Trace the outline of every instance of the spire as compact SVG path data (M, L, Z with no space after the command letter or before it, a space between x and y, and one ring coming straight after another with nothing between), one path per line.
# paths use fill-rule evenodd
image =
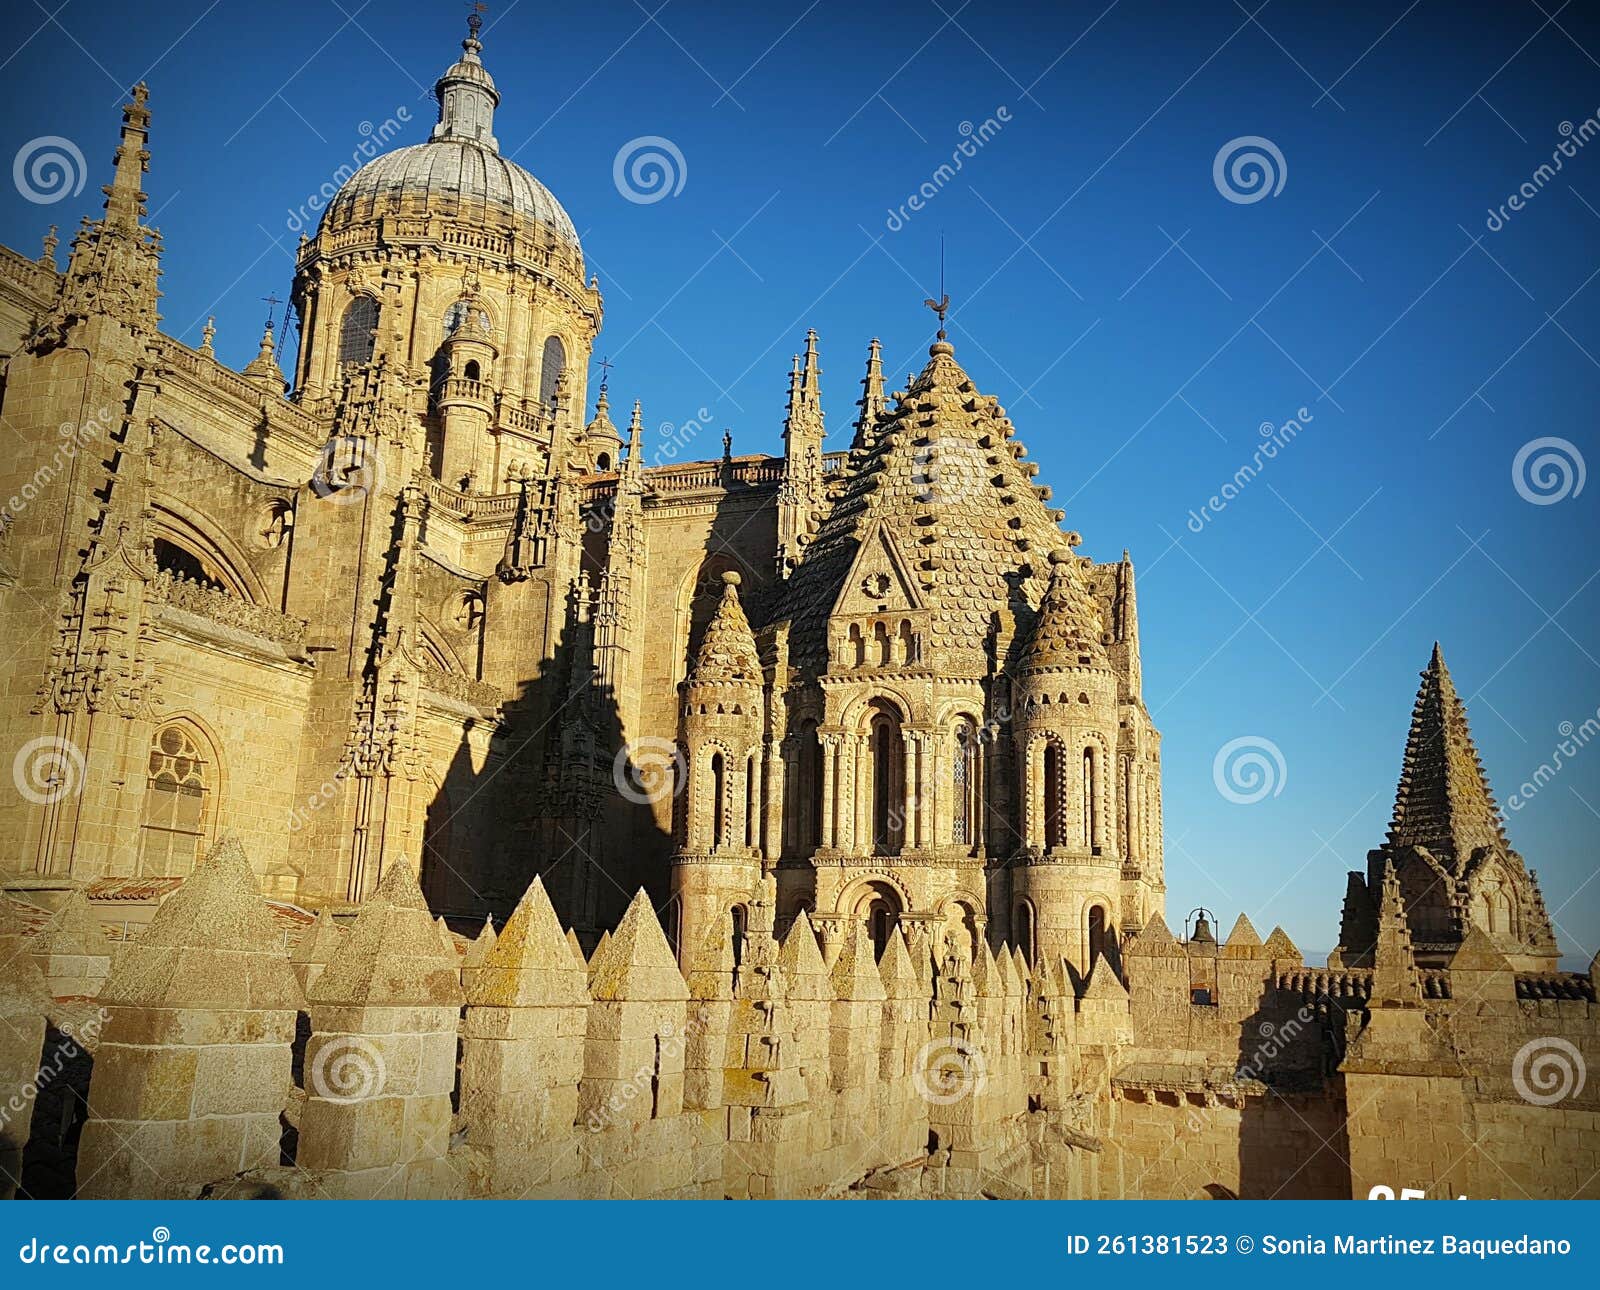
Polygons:
M216 333L215 320L214 316L210 316L202 330L202 343L199 352L207 357L215 358L214 339Z
M121 140L114 159L115 171L112 184L103 188L106 195L105 224L129 230L138 227L146 213L146 197L142 190L142 178L148 167L149 153L147 147L150 112L147 106L148 88L142 82L133 88L130 102L124 106Z
M274 328L270 317L265 326L257 356L243 369L242 376L268 393L282 396L286 385L285 378L275 358ZM215 330L208 325L208 332L206 336L206 349L210 348L210 339Z
M1388 848L1423 847L1440 860L1462 866L1479 846L1508 850L1495 803L1470 733L1466 712L1436 641L1415 702L1388 840Z
M808 329L803 363L799 354L794 357L790 380L788 407L784 433L786 442L800 436L819 444L825 436L823 412L821 406L818 338L815 329ZM790 455L796 450L791 442Z
M691 683L723 681L762 683L762 674L753 634L739 599L737 588L741 579L736 571L729 570L722 575L725 586L722 597L705 631L690 677Z
M1021 666L1027 670L1062 665L1076 666L1083 664L1104 667L1109 665L1102 641L1103 629L1097 607L1078 570L1078 558L1069 552L1055 551L1050 556L1053 569L1050 583L1041 602L1033 630L1022 653Z
M469 36L462 42L463 56L446 71L436 84L435 95L439 104L439 120L430 137L433 141L455 139L475 143L493 152L498 152L498 143L493 134L493 114L500 98L493 79L480 60L482 45L478 38L482 23L481 15L474 11L468 18Z
M878 338L873 338L870 343L865 377L862 381L863 396L857 405L860 410L852 444L852 449L858 449L866 446L879 420L885 412L886 402L881 360L881 344Z
M583 431L584 444L590 461L598 472L620 468L622 437L609 415L609 401L607 387L604 379L600 386L593 417Z
M38 261L41 267L47 268L53 272L57 270L56 259L56 250L59 244L58 229L57 225L52 224L43 240L41 254Z
M642 409L640 401L636 400L629 428L628 451L625 468L626 477L631 484L642 484L643 459L642 438L643 434Z

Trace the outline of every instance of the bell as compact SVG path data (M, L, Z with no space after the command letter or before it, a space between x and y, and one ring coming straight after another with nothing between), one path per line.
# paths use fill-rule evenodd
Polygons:
M1191 938L1191 941L1215 944L1215 938L1210 928L1209 921L1202 915L1197 918Z

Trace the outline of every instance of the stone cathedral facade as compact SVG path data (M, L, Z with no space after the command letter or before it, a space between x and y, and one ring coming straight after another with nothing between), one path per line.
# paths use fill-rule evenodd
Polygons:
M292 296L301 343L286 367L270 325L241 373L160 332L161 239L145 214L150 112L142 86L125 110L103 214L33 260L0 247L0 505L0 726L16 792L0 793L0 1087L19 1090L0 1115L0 1197L1357 1197L1377 1186L1439 1195L1594 1197L1600 1187L1600 966L1561 972L1552 911L1505 831L1441 651L1422 672L1388 835L1348 879L1337 950L1311 965L1281 929L1166 921L1159 736L1144 705L1133 563L1082 556L1001 405L975 387L941 328L923 367L891 392L872 341L852 414L827 422L816 335L789 372L782 456L653 457L639 401L619 429L605 380L587 390L603 304L570 220L544 186L500 154L475 18L427 139L379 157L349 178L298 251Z
M605 382L587 388L604 306L569 217L542 184L499 152L493 125L499 94L473 34L438 82L439 120L427 139L377 157L346 181L298 252L292 297L301 342L291 362L268 333L242 373L160 332L162 244L145 217L150 114L142 87L127 108L104 213L73 236L65 265L6 252L0 286L7 421L34 450L5 455L0 495L16 498L0 549L6 637L16 645L0 717L37 791L0 802L0 834L15 865L39 884L115 883L131 909L168 891L225 831L242 838L270 896L311 909L359 904L398 861L418 868L431 906L449 917L505 917L540 873L562 918L591 946L644 885L681 948L769 883L782 927L803 909L827 937L864 918L881 948L889 928L1059 947L1080 971L1163 908L1159 737L1142 702L1134 566L1080 555L1003 408L977 389L941 332L923 369L889 391L873 341L854 408L827 428L816 335L790 372L782 456L722 456L683 464L692 444L653 454L638 401L619 429Z

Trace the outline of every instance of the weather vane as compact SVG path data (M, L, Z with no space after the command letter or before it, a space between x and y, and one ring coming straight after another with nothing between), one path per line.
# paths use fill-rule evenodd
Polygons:
M924 304L936 313L940 324L936 338L941 341L946 339L945 321L950 305L949 297L945 289L944 250L944 237L941 233L940 250L940 298L936 300L931 298L925 299Z
M600 388L603 392L607 389L609 372L614 365L610 361L608 355L600 361L599 366L602 371L602 379L600 383Z
M274 325L276 306L282 302L274 293L260 299L269 305L269 312L266 325L270 330Z

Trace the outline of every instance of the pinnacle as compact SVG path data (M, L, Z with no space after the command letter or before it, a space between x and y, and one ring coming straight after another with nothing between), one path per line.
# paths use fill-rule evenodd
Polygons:
M1221 951L1221 958L1252 958L1265 956L1256 953L1264 948L1260 936L1246 915L1242 911L1227 938Z
M630 904L615 932L597 951L590 966L591 992L594 999L608 1002L688 1000L688 990L675 958L646 893L641 889Z
M778 963L791 982L797 977L808 976L825 976L827 972L812 925L803 909L796 917L781 945Z
M926 987L916 970L902 932L896 926L891 932L878 968L887 997L896 999L919 997L926 992Z
M1187 958L1187 953L1175 939L1160 913L1153 913L1144 928L1124 952L1125 957L1156 957Z
M852 920L844 937L841 951L833 967L831 978L836 998L847 1001L879 1001L887 997L882 977L874 960L873 947L868 937L865 923L859 920Z
M1388 840L1388 848L1421 847L1459 868L1479 846L1508 850L1495 803L1470 732L1466 711L1446 665L1439 644L1435 644L1415 702Z
M572 955L541 880L536 875L515 910L494 939L469 992L469 1003L508 1006L582 1002L586 980L584 966ZM486 931L478 943L493 933Z

